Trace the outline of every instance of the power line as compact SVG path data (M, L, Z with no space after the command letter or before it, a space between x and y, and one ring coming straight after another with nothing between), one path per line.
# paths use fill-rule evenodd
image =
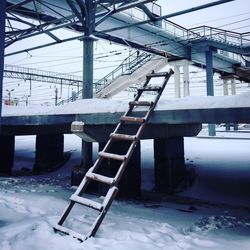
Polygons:
M247 19L244 19L230 23L219 26L217 27L219 28L227 26L238 23L243 22L249 20L250 20L250 18L245 18ZM249 26L249 25L248 24L248 26Z
M229 16L222 18L212 19L201 22L188 25L187 27L191 27L197 25L203 25L205 23L215 22L227 19L236 17L246 15L250 13L250 12L243 12L245 13L241 13L236 15Z

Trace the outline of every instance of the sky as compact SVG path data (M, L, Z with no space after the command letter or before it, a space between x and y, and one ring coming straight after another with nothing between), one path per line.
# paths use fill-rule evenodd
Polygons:
M5 58L5 64L10 64L50 71L73 74L80 76L82 75L82 42L78 40L57 45L46 48L8 57ZM231 2L191 13L169 19L178 24L188 28L204 25L212 26L239 32L245 32L250 30L250 2L247 0L236 0ZM97 40L94 46L94 79L99 79L110 72L124 60L129 54L130 50L128 47L118 46L107 41ZM207 3L214 2L197 0L187 1L179 0L171 1L159 0L156 2L162 6L162 14L167 14L176 12ZM6 89L15 89L15 96L19 98L29 94L29 83L14 79L5 79L3 92L7 99L7 94ZM6 49L5 53L7 53L40 44L45 41L49 42L53 41L49 37L45 35L19 42ZM57 34L61 37L68 37L73 34L65 31L57 31L53 34ZM47 83L47 91L43 90L44 94L49 93L54 96L54 87ZM41 82L40 84L36 86L41 86Z

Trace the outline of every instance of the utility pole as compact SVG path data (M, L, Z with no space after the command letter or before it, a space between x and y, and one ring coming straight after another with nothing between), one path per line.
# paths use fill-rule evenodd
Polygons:
M6 89L8 96L8 104L11 105L11 92L12 92L15 90L13 89L10 90Z
M55 91L55 106L57 106L58 98L58 90L56 86Z

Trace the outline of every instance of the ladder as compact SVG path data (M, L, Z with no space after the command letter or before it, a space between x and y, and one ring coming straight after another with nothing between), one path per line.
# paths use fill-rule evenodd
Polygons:
M114 199L118 191L117 186L133 153L136 146L142 135L148 121L170 77L175 72L171 69L167 72L153 73L146 75L146 80L142 87L137 89L137 93L133 101L129 102L129 108L120 119L120 120L115 129L110 135L110 137L103 150L99 154L98 158L92 167L87 172L79 186L75 192L70 198L70 202L67 208L66 208L57 225L54 226L54 230L74 237L81 241L83 241L95 235ZM63 224L68 216L73 207L76 203L98 211L98 215L86 236L73 230L63 226ZM90 181L96 181L108 185L109 187L105 197L102 203L83 197L83 195ZM114 160L120 162L118 169L114 177L109 177L96 172L98 169L105 160ZM110 152L112 143L117 142L118 141L126 141L131 142L126 154L120 155ZM152 91L156 93L154 101L141 101L139 100L145 91ZM136 125L136 133L132 135L123 133L121 133L126 125L131 124ZM134 108L140 106L147 107L143 117L137 117L133 116ZM152 78L164 78L161 86L149 85L149 83Z

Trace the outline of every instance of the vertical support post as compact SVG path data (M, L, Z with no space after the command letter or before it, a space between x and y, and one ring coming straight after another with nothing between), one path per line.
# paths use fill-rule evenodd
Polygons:
M2 107L2 96L3 82L3 78L4 60L4 50L5 32L5 15L6 0L1 0L0 3L0 132L1 130L1 125Z
M14 161L15 142L15 136L13 135L9 135L11 136L0 136L0 175L11 175Z
M235 78L232 78L231 81L231 93L232 95L236 95L236 87ZM238 129L238 125L239 124L235 123L233 125L235 131L239 130Z
M236 95L236 87L235 78L232 78L231 81L231 93L232 95Z
M32 92L32 83L31 79L29 79L30 83L30 92L29 96L31 96Z
M62 80L61 78L60 85L60 98L62 98Z
M206 60L206 73L207 91L207 96L214 96L214 91L213 74L213 53L211 49L210 49L205 52ZM208 124L209 136L215 136L216 134L215 128L215 124Z
M60 166L64 163L66 159L64 155L64 135L62 134L47 134L43 135L37 135L36 138L36 147L35 162L33 170L37 173L54 169Z
M88 36L85 36L83 40L83 85L82 98L85 99L89 98L93 98L93 62L94 50L93 52L94 39ZM82 166L84 172L86 173L86 172L92 165L92 143L88 142L86 142L82 140L82 155L81 168Z
M118 196L121 198L128 198L132 199L139 198L141 194L141 145L139 141L134 151L122 177L118 185L119 191ZM116 161L112 160L104 160L100 168L101 174L108 176L113 177L115 176L120 166L121 162ZM118 154L124 154L128 149L131 144L132 143L124 141L122 142L114 142L111 147L111 152ZM107 185L99 183L99 190L100 194L106 193L108 189ZM99 143L99 151L103 150L106 143Z
M180 98L181 97L180 84L180 67L179 65L175 65L174 68L174 72L176 73L174 73L175 89L175 96L176 98Z
M93 98L93 61L94 49L94 40L91 36L94 30L95 26L95 19L96 1L92 0L88 0L90 1L85 1L85 16L84 20L81 20L85 30L83 41L83 76L82 99ZM86 142L82 140L82 157L81 166L72 171L73 181L75 174L83 177L88 169L92 164L92 143Z
M90 37L85 37L83 40L83 87L82 98L85 99L89 98L93 98L93 54L94 52L93 51L94 39Z
M188 96L190 95L189 82L189 66L188 61L185 61L184 65L183 66L183 73L184 89L184 97Z
M228 86L227 79L223 79L223 95L226 96L228 95Z
M58 90L56 86L55 91L55 106L57 106L58 98Z
M183 137L179 137L175 138L154 139L154 149L155 171L155 186L157 191L165 193L173 193L175 189L178 185L180 181L185 174L184 146L184 141Z
M223 94L224 96L228 96L228 84L227 79L223 79ZM230 123L226 123L225 125L226 131L229 131L230 129Z

